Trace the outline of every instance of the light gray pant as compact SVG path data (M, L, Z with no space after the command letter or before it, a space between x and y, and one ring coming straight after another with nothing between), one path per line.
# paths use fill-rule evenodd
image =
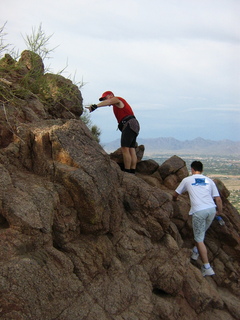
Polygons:
M207 230L210 226L215 216L216 212L216 207L212 207L214 208L210 208L195 212L192 216L192 223L194 236L194 240L197 242L203 242L205 238L205 234Z

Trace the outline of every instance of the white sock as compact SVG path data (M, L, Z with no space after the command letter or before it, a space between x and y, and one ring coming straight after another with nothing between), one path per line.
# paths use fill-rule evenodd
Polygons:
M198 253L198 250L196 246L194 246L193 251L194 253Z
M207 264L204 264L205 269L209 269L210 268L210 264L209 263L205 263Z

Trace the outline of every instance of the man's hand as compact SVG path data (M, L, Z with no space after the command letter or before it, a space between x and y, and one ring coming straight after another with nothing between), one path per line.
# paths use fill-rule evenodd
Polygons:
M88 107L84 107L90 111L88 112L92 112L98 108L99 107L95 104L93 104Z
M172 197L172 201L177 201L178 199L179 194L175 191Z
M89 110L90 113L91 111L91 106L87 107L84 107Z

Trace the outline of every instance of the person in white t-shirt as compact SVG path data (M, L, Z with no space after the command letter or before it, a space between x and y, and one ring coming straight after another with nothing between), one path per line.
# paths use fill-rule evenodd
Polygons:
M202 174L203 168L203 164L199 161L193 161L191 165L191 169L192 175L185 178L181 182L175 191L173 195L173 201L176 201L179 195L185 192L188 192L190 199L191 206L189 214L192 215L192 224L193 228L194 238L196 245L193 249L193 252L191 257L193 260L197 260L200 254L203 264L202 268L202 272L203 276L211 276L216 274L210 265L208 260L207 249L204 243L205 235L206 231L210 226L216 214L219 215L222 213L222 201L217 188L215 184L211 179L207 177Z

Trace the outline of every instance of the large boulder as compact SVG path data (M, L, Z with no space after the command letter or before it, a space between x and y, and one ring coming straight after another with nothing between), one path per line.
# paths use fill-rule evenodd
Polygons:
M42 81L40 85L40 94L47 103L46 104L48 113L55 118L61 118L70 119L74 117L80 117L83 111L82 104L83 99L80 91L77 85L73 84L71 80L67 79L60 75L58 75L47 73L42 77Z

